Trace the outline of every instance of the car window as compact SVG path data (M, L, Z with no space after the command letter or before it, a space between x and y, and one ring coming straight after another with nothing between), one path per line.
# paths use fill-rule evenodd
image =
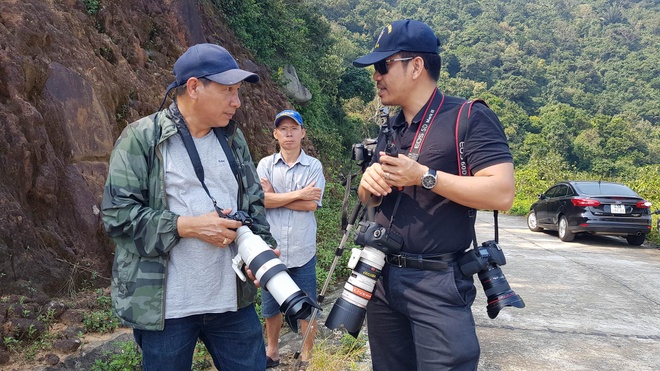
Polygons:
M555 186L551 188L545 193L546 197L550 198L551 197L557 197L555 196L559 191L559 186Z
M569 186L568 185L567 190L566 196L575 196L576 194L574 190Z
M576 189L580 194L585 195L611 195L632 196L636 197L637 195L633 190L626 186L621 184L613 183L602 183L594 182L592 183L578 183L574 185Z
M561 197L566 196L568 187L565 185L561 185L557 187L557 191L555 193L553 197Z

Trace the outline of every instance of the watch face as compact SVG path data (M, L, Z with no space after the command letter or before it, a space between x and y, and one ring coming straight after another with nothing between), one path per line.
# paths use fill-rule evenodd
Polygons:
M436 182L436 177L430 174L426 174L422 179L422 186L427 189L431 189L435 186Z

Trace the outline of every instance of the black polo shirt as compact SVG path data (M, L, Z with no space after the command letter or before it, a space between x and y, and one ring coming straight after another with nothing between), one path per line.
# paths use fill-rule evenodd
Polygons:
M375 221L388 228L400 192L401 199L393 217L392 230L402 235L404 242L402 252L414 254L438 254L451 253L467 249L471 242L471 227L467 207L460 205L419 186L409 186L400 191L396 188L384 198L375 216ZM409 128L401 111L391 120L394 131L394 144L400 154L408 154L420 124L423 120L428 107L435 108L440 107L427 132L419 153L418 162L433 169L455 175L459 174L459 163L456 151L456 122L460 106L465 100L460 98L444 96L438 90L432 103L431 98L415 117ZM513 161L501 123L492 110L482 104L475 104L472 109L467 129L464 150L468 167L472 173L493 165ZM385 138L381 132L373 160L378 162L379 152L385 149ZM494 236L477 236L478 241L492 239Z

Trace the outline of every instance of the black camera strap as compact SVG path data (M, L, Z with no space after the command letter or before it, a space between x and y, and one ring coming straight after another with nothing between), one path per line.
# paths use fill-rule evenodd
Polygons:
M217 212L222 215L215 199L210 193L204 181L205 176L202 164L191 134L185 122L182 117L175 117L174 121L182 138L185 147L194 168L197 177L205 191L212 201ZM241 186L241 182L239 170L235 158L224 134L221 128L215 128L212 129L220 144L226 156L235 178L239 186L239 193L237 200L240 210L241 198L240 192Z
M467 134L467 129L469 117L473 106L476 103L487 105L484 100L479 99L471 101L467 101L462 104L456 119L456 149L457 153L459 176L469 176L471 175L464 152L464 145ZM475 225L476 223L476 215L477 211L474 209L468 209L468 215L470 219L472 239L474 249L478 248ZM494 223L494 240L498 243L498 211L493 209Z
M433 93L422 117L427 118L419 126L413 140L413 144L407 156L417 162L425 138L433 123L435 118L444 102L444 95L436 88ZM399 188L399 194L391 215L389 228L390 230L393 224L395 215L398 209L403 192Z

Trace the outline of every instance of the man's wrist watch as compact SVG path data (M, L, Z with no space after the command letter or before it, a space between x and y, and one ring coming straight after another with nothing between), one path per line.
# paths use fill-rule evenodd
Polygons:
M436 184L437 180L436 170L432 169L429 168L429 169L426 174L424 174L421 178L421 186L426 189L430 190L434 188Z

